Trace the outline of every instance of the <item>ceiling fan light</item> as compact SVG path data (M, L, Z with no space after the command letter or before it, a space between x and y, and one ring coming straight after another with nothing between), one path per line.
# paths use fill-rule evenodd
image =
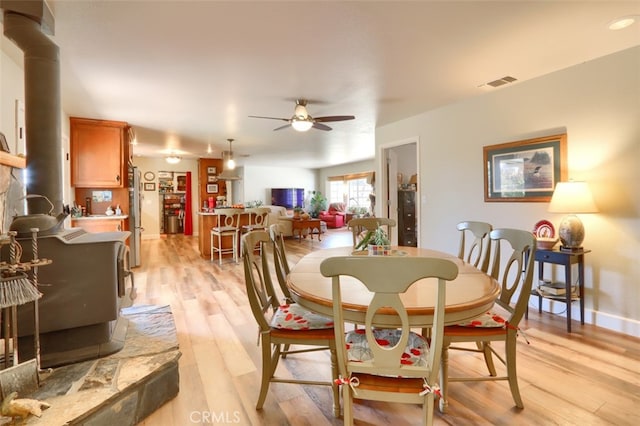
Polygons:
M301 132L305 132L309 130L313 125L313 122L305 120L303 120L293 119L291 125L295 130Z

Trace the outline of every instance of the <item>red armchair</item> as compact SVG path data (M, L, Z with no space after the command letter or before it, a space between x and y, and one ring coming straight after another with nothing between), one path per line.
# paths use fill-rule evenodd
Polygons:
M340 228L345 226L345 216L346 218L345 203L331 203L327 211L320 211L318 218L322 221L326 222L328 228Z

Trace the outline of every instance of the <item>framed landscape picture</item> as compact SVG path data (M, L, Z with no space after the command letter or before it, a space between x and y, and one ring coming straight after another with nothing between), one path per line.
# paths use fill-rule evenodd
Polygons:
M484 198L486 202L547 202L551 199L556 183L567 179L567 159L566 134L555 135L483 147L484 175Z
M207 193L218 193L218 184L207 184L206 189L207 189Z

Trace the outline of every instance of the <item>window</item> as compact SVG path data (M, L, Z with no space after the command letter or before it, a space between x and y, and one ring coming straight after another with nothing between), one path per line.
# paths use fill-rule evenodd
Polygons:
M365 211L371 214L370 207L371 202L370 197L374 190L371 184L373 172L330 177L329 203L342 202L346 204L347 208L354 207L359 207L367 210Z

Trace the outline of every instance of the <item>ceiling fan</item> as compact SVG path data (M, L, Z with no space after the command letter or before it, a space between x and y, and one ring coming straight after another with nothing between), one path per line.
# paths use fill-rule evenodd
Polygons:
M307 101L303 99L297 99L294 114L291 118L282 118L258 116L248 116L252 118L257 118L279 120L288 122L283 126L274 129L274 131L280 130L288 127L292 127L296 130L302 132L308 131L312 127L316 129L327 131L331 131L332 128L322 123L329 122L352 120L352 119L356 118L352 115L314 117L309 114L306 107Z

